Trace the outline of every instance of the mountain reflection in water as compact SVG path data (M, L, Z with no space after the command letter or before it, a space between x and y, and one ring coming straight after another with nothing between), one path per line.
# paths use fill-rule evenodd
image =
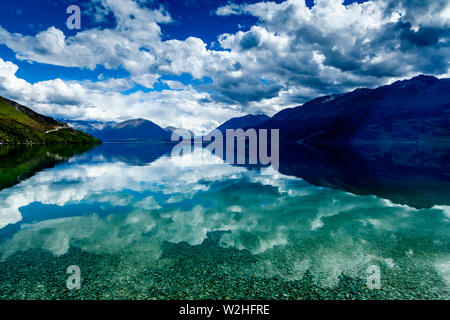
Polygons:
M242 298L330 298L448 298L450 256L449 239L450 206L449 148L444 146L412 145L381 146L333 147L314 149L294 144L281 145L279 172L264 166L235 166L201 148L179 156L170 157L173 144L104 144L87 152L64 158L56 167L50 166L0 193L0 298ZM77 264L86 275L81 291L65 292L65 268ZM382 290L369 290L366 285L367 267L376 264L382 270ZM17 163L24 166L21 158Z

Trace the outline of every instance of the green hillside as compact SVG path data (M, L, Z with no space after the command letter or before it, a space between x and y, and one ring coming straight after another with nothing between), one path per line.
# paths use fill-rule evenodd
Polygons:
M52 118L44 116L35 112L28 108L10 100L0 97L0 143L5 144L64 144L87 143L100 143L100 141L90 135L80 131L69 128L67 124L58 121Z

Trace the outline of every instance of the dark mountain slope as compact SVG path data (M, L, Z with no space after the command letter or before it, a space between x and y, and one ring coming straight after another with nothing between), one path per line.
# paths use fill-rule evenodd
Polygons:
M280 141L326 142L335 141L358 142L365 142L400 141L404 142L417 141L450 141L450 79L439 79L429 76L419 76L409 80L401 81L374 89L358 89L350 93L327 96L315 99L299 107L283 110L264 123L261 127L272 129L280 129Z
M233 118L220 125L217 129L224 133L226 132L226 129L241 129L245 130L249 128L256 128L266 121L270 119L271 118L266 115L262 114L257 115L249 114L249 115L238 117Z
M270 117L263 114L258 114L256 115L252 114L248 114L248 115L241 117L232 118L229 120L223 123L215 129L221 132L225 135L227 129L241 129L246 130L250 128L257 128L266 121L270 119Z

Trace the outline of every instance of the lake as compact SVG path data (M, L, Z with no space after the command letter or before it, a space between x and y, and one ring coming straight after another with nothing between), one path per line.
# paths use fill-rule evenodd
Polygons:
M172 144L144 143L140 144L105 144L93 147L1 147L0 155L0 299L450 299L450 147L414 144L373 146L310 148L293 144L281 146L279 169L261 165L231 165L205 149L198 148L180 155L171 155ZM71 290L67 285L69 265L80 269L80 288Z

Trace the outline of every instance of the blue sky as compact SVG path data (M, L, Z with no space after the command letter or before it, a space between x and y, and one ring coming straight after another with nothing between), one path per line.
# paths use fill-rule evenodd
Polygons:
M450 12L448 0L427 1L389 0L376 1L302 0L261 1L257 0L94 0L88 1L54 0L0 0L0 95L19 101L43 113L62 118L114 121L143 117L163 125L173 125L196 130L207 130L231 117L251 113L265 113L271 115L284 108L298 105L314 97L351 90L360 87L373 87L422 73L443 77L449 75L449 30ZM69 30L66 24L68 6L73 4L81 7L81 30Z
M210 47L214 47L217 37L224 33L234 33L240 30L247 30L257 22L257 18L249 15L241 16L218 16L213 13L217 8L229 2L225 0L192 0L188 1L172 0L157 0L144 3L149 8L157 8L162 5L171 15L174 20L172 23L161 24L162 38L166 40L171 39L184 40L191 36L200 38ZM71 3L80 6L82 14L82 29L100 28L104 29L113 28L115 23L114 17L110 15L103 21L97 21L90 11L92 1L55 0L30 0L8 1L0 0L6 3L6 10L0 11L1 26L11 32L16 32L26 35L33 35L46 30L53 26L61 30L67 35L75 35L78 30L69 30L66 26L66 20L70 15L65 13L67 8ZM5 45L0 45L0 57L12 61L20 67L17 75L32 83L40 81L53 79L58 77L64 80L82 80L87 79L96 80L100 74L112 77L122 77L128 74L125 70L108 70L100 66L94 70L60 67L49 64L31 64L15 58L15 53ZM190 83L192 79L187 73L176 78L184 83ZM233 3L254 3L258 0L244 1L240 0ZM305 2L310 6L314 4L312 0ZM158 86L158 90L165 86ZM175 77L167 77L173 80Z

